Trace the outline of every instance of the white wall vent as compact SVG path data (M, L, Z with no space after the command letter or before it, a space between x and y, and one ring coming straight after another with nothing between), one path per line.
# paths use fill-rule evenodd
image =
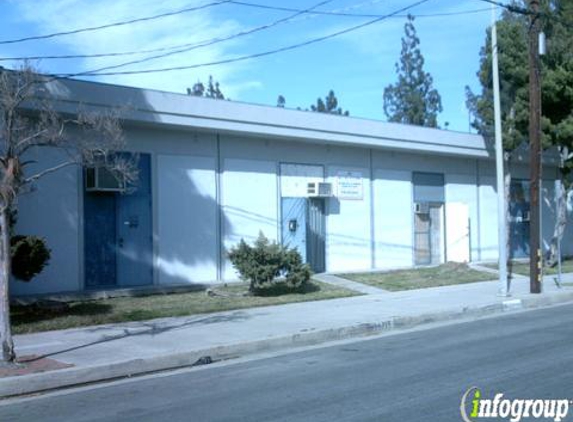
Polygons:
M333 196L333 191L331 183L319 182L308 182L307 187L307 197L329 197Z
M89 167L85 169L85 189L89 192L125 192L125 182L121 176L115 174L110 170L104 167Z
M429 214L429 204L427 203L415 203L414 206L414 212L417 214Z

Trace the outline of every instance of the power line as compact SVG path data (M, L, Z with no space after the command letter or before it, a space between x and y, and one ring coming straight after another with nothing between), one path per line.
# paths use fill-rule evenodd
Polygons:
M226 41L274 27L282 23L285 23L308 11L334 1L332 0L323 0L309 8L267 24L231 35L226 37L215 39L186 48L162 54L122 63L103 67L89 72L89 74L95 74L106 70L110 70L134 64L138 64L165 57L190 51L194 49L211 45L221 42Z
M486 12L490 10L487 8L479 8L481 9L476 9L454 12L441 12L437 13L419 14L411 15L415 18L424 18L439 17L452 16L456 16ZM397 15L394 17L407 17L407 15Z
M192 43L187 43L171 46L161 47L152 49L136 50L120 52L85 54L52 55L34 56L8 57L0 57L0 61L18 61L31 60L56 59L98 58L135 55L159 52L191 47L202 47L218 41L227 39L218 37ZM293 17L303 14L312 13L312 9L319 6L315 6L307 9L289 9L279 8L279 10L291 10L296 12L296 14L272 23L260 26L246 31L242 31L229 37L241 36L274 26L287 20L292 20ZM333 0L329 0L320 4L325 4Z
M216 37L197 42L180 44L171 46L161 47L150 49L117 52L86 54L49 55L37 56L6 57L0 57L0 61L22 61L31 60L54 59L67 59L90 58L98 58L122 56L127 56L152 53L172 50L194 46L198 46L222 39L220 37Z
M324 15L348 17L359 18L374 18L381 17L384 15L376 14L369 14L351 13L331 11L313 11L305 13L316 15ZM229 3L236 5L273 10L294 12L297 11L301 11L301 9L277 6L273 6L255 3L250 3L250 2L230 0ZM468 14L489 11L489 8L482 8L473 10L454 12L448 12L424 14L419 14L413 16L415 17L429 17L448 16ZM406 15L397 14L392 16L396 18L401 17L405 17Z
M143 74L156 73L180 70L185 70L216 65L233 63L255 58L263 57L279 53L296 49L323 41L372 25L425 3L431 0L419 0L411 4L395 11L364 23L347 28L324 36L312 39L299 43L275 49L253 54L210 62L191 65L141 70L113 72L103 72L93 73L96 71L89 71L71 74L72 73L54 75L57 78L70 78L80 76L101 76L122 75Z
M569 28L573 28L573 26L557 15L545 12L539 11L534 12L526 8L521 7L505 3L500 2L495 0L479 0L486 3L492 4L505 9L511 12L519 14L528 16L535 15L550 20L558 22L565 26Z
M528 9L513 5L494 0L480 0L480 1L498 6L508 10L512 12L521 14L525 15L529 15L532 13Z
M90 58L118 57L161 52L190 47L197 48L202 47L211 43L218 42L222 38L213 38L194 43L188 43L151 49L137 50L117 52L86 54L50 55L34 56L0 57L0 61L50 60ZM323 15L338 16L356 18L370 17L378 18L384 16L379 14L359 14L330 11L320 11L316 10L269 6L260 4L228 0L228 3L244 6L275 10L295 12L298 14ZM417 18L462 15L489 11L489 8L476 9L463 11L423 14L412 15ZM392 18L403 17L407 15L393 15ZM252 32L258 31L261 26L252 30ZM242 35L238 32L237 37Z
M135 23L148 21L181 14L208 8L231 2L228 0L221 0L198 6L185 8L170 12L139 18L97 26L81 28L72 30L48 34L27 37L9 40L0 40L0 45L19 43L29 41L47 39L67 35L100 30L115 27L127 25Z

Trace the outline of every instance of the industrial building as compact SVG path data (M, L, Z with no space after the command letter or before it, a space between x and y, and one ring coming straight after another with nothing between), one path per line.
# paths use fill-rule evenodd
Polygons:
M238 280L225 252L242 239L253 241L261 231L269 238L296 248L316 272L343 272L440 264L447 261L481 261L497 259L497 209L494 154L479 135L311 112L299 111L83 81L55 80L48 83L57 111L72 114L82 107L93 111L121 107L125 114L124 129L127 145L124 153L139 153L139 181L134 191L122 192L102 169L65 168L40 180L35 192L20 196L17 233L45 236L53 254L49 266L31 283L12 281L12 295L70 292L119 287L213 283ZM526 255L529 234L526 161L516 159L512 165L512 249L514 256ZM547 248L553 229L553 196L557 175L556 162L547 158L543 175L543 244ZM59 162L59 150L33 152L40 168ZM568 235L562 247L565 254L573 253L572 237Z

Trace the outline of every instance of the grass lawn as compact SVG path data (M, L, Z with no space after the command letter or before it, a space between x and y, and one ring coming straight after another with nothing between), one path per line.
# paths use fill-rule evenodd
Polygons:
M496 277L491 274L471 269L465 264L451 263L447 263L436 267L422 268L380 272L359 273L347 274L338 274L338 276L354 281L370 285L391 291L399 291L468 283L491 280Z
M247 308L317 300L331 299L359 295L359 293L312 280L303 290L294 292L286 290L283 285L278 284L261 296L241 296L241 293L247 292L249 286L245 283L214 287L216 291L222 294L235 295L230 297L208 296L205 291L138 297L123 297L70 303L68 309L64 311L41 310L33 307L12 307L11 314L13 333L18 334L111 323L146 320L156 318L189 315Z
M529 262L514 262L512 266L512 271L517 274L525 276L529 276ZM568 258L563 260L561 265L562 273L573 273L573 258ZM558 266L552 267L544 266L543 271L543 275L554 275L558 274ZM484 266L498 270L498 263L493 263L491 264L487 264Z

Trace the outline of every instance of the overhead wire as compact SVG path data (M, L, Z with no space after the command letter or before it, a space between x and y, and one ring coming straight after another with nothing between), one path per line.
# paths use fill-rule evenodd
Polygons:
M511 4L504 3L496 0L478 0L480 1L494 5L505 9L511 12L529 16L534 15L558 22L565 26L569 28L573 28L573 26L565 20L558 16L550 14L546 12L536 12L536 13L531 10Z
M521 14L528 15L532 14L532 12L525 8L524 8L510 4L509 4L494 0L478 0L480 1L498 6L499 7L506 9L512 12Z
M349 33L374 24L428 2L429 0L419 0L393 12L354 26L349 27L326 35L283 47L252 54L204 63L151 69L111 72L94 71L94 70L75 73L64 73L53 75L59 78L71 78L81 76L100 76L123 75L143 74L167 72L172 71L193 69L197 68L238 62L267 56L296 49L334 38L341 35Z
M56 37L81 33L94 31L128 25L140 22L145 22L186 13L200 10L228 3L231 1L229 0L221 0L197 6L185 8L170 12L123 21L116 22L102 25L75 29L73 30L58 32L48 34L25 37L16 39L4 40L0 40L0 45L12 44L36 40L50 39Z
M81 54L47 55L4 57L0 57L0 61L52 60L90 58L119 57L153 53L157 52L168 51L190 47L209 45L212 42L218 42L219 38L212 38L202 41L149 49L102 53ZM336 11L328 11L271 6L261 4L229 0L226 3L250 7L292 12L309 15L320 16L318 15L349 17L352 18L378 18L384 16L379 14L369 14L347 13ZM490 10L488 8L470 10L454 12L446 12L422 14L415 14L414 17L419 18L449 16L478 13ZM392 16L392 18L404 17L405 15L400 14ZM256 27L252 32L258 31L260 27ZM241 33L234 35L241 36ZM98 28L103 29L105 26Z
M237 0L230 0L229 3L231 4L264 9L271 10L295 12L293 11L300 11L300 9L287 7L268 5ZM351 13L332 11L312 11L307 14L320 15L324 15L359 18L370 18L381 17L381 14ZM412 16L417 17L432 17L447 16L467 14L489 11L489 7L465 11L418 14ZM398 15L391 16L397 18L404 17L407 15L396 14Z
M107 70L111 70L135 64L138 64L190 51L197 48L213 45L217 43L234 39L274 27L280 24L285 23L305 13L309 10L322 6L333 1L334 0L323 0L307 9L300 11L288 16L264 25L237 33L229 36L214 39L178 50L172 51L158 55L151 56L140 59L113 65L106 66L98 69L93 70L88 73L83 73L83 75L88 75L94 73L99 73Z

